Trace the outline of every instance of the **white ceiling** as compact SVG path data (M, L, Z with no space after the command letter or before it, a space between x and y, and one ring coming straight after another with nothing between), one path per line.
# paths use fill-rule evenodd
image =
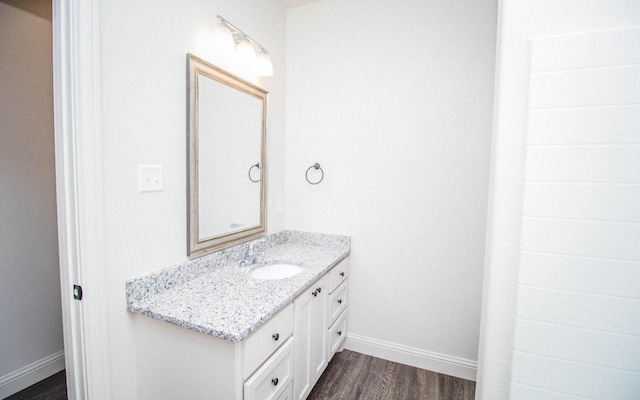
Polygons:
M291 8L299 6L306 4L322 1L323 0L284 0L284 3L287 8Z

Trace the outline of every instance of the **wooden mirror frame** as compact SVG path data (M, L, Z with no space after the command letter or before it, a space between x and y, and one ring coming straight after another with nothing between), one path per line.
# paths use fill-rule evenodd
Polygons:
M189 125L188 136L189 147L188 156L189 173L188 178L188 256L192 257L201 255L237 244L264 235L266 231L266 137L267 91L224 70L206 61L188 53L188 71L189 75L188 90L188 121ZM199 132L199 108L200 104L198 79L200 75L205 76L255 98L259 99L262 104L262 116L261 131L259 135L261 141L260 150L260 220L258 225L229 230L229 231L209 237L202 238L199 234L199 176L200 172L198 168Z

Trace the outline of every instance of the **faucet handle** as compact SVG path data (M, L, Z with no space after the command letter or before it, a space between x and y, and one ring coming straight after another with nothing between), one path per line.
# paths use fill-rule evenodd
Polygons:
M259 243L266 243L266 239L262 238L253 241L249 243L249 245L247 253L250 254L255 254L254 249L255 245ZM261 251L261 255L264 255L263 251L262 253Z

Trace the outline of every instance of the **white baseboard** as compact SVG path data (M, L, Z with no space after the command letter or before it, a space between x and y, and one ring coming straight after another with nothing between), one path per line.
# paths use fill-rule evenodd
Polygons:
M0 377L0 398L3 399L20 391L52 375L65 369L64 351L60 351L17 370L4 376Z
M475 381L477 370L477 361L427 351L420 349L379 340L355 334L348 333L345 343L345 349L360 353L407 365L465 379Z

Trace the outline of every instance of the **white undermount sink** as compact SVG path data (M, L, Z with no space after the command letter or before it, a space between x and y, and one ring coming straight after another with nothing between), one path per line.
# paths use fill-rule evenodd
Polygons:
M288 278L297 275L304 270L299 266L294 264L282 263L274 263L276 264L271 264L260 267L254 270L249 274L251 277L256 279L273 280Z

